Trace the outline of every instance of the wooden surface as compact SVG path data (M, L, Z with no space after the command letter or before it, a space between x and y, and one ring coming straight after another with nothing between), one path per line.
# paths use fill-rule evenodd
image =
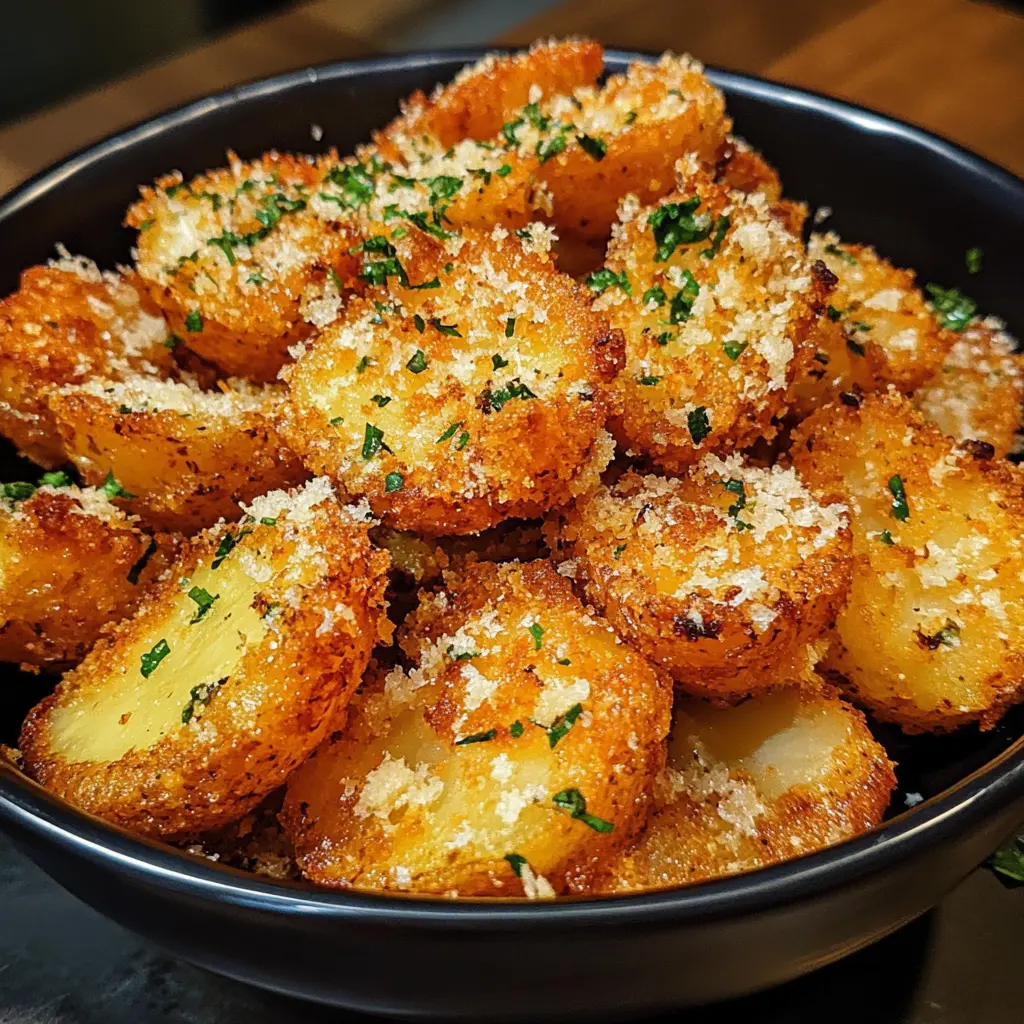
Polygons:
M1024 19L1000 7L968 0L656 0L564 0L490 43L521 44L548 35L584 34L623 48L688 50L706 62L758 74L837 95L923 125L952 138L1024 176ZM385 51L400 26L407 41L409 20L431 5L415 0L316 0L236 32L72 102L0 130L0 192L71 151L125 125L192 99L246 80L309 64Z

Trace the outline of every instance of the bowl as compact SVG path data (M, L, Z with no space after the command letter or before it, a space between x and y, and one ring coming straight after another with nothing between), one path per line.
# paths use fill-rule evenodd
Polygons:
M1024 709L1016 709L988 734L969 729L947 737L906 737L890 727L875 730L899 765L900 784L886 823L853 841L769 869L684 889L634 896L533 903L456 901L412 896L331 892L259 879L133 836L65 805L7 765L0 765L0 824L42 869L93 907L185 960L261 987L346 1008L413 1017L516 1019L619 1017L722 999L781 983L869 944L925 912L987 856L1024 816ZM1024 183L975 155L916 128L838 101L742 75L712 70L741 133L779 168L788 194L835 210L829 224L849 239L873 243L897 263L918 268L924 279L962 287L1019 335L1024 327L1024 289L1019 288L1019 241L1024 235ZM222 163L226 146L248 157L266 150L348 149L393 116L400 98L446 80L480 52L446 52L340 63L259 81L160 116L86 149L32 179L0 202L0 290L14 290L20 268L49 258L57 241L108 266L128 259L133 235L118 225L138 186L175 167L189 175ZM0 740L14 743L22 716L46 685L9 667L0 686ZM985 273L968 278L963 251L977 245L985 252ZM644 55L609 50L605 63L614 72ZM10 454L0 466L13 479L25 471ZM323 130L322 143L310 139L313 124Z

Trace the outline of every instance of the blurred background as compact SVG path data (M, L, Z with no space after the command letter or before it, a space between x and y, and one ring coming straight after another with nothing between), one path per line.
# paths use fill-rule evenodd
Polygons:
M660 51L667 48L689 51L708 63L760 74L849 98L922 124L966 144L1021 174L1024 168L1024 0L719 0L285 0L40 0L4 6L0 50L0 193L68 152L138 119L239 82L308 64L418 48L525 43L544 35L587 34L609 45Z

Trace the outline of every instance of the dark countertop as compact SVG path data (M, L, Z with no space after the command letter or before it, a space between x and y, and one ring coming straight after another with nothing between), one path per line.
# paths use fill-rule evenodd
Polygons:
M0 836L0 1024L298 1024L370 1019L312 1006L260 992L174 960L92 911L53 883ZM1020 1024L1024 1019L1024 987L1021 983L1020 958L1024 945L1024 887L1009 889L987 870L975 871L936 910L874 946L810 976L767 993L709 1009L665 1015L661 1020L684 1020L689 1024L708 1024L741 1019L760 1024Z

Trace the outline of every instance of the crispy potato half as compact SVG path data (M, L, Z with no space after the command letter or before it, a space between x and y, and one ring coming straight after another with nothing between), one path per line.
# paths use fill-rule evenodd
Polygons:
M611 381L621 364L621 336L593 311L576 283L553 268L548 251L550 233L540 224L520 237L496 228L490 235L468 232L449 248L417 232L374 236L365 244L364 275L387 277L387 284L365 299L351 301L341 319L317 337L284 374L289 388L280 423L285 436L312 472L329 474L349 495L366 497L388 526L429 535L474 533L511 517L537 517L593 486L612 456L613 442L604 429Z
M95 378L83 384L68 386L50 396L50 405L68 456L89 484L107 486L121 507L155 528L194 533L224 518L234 521L240 515L240 505L271 489L293 486L309 476L298 459L285 444L274 424L275 410L281 401L281 386L257 386L236 378L223 382L218 390L203 391L189 382L175 382L136 376L117 382Z
M845 597L850 582L850 533L844 505L817 500L792 469L751 467L735 455L723 460L710 454L682 480L627 473L610 487L603 487L565 513L557 541L563 572L572 576L625 640L668 671L682 688L695 695L733 702L755 692L814 677L813 669L820 651L812 645L830 626Z
M776 432L772 419L786 409L787 393L823 296L818 275L813 274L801 241L775 217L763 195L732 192L713 181L709 171L692 160L680 161L678 190L656 206L643 208L631 197L623 201L605 267L587 279L597 296L594 303L626 337L626 367L616 383L619 406L617 428L631 451L645 455L672 472L698 461L707 450L722 452L745 447Z
M174 837L214 828L241 816L287 777L321 740L331 716L342 707L364 671L375 640L391 635L382 607L388 557L371 547L362 511L339 506L328 481L321 477L295 492L272 491L249 506L252 514L236 526L217 526L191 543L169 577L146 598L136 615L110 630L90 653L27 718L20 740L26 772L70 803L143 835Z
M155 373L172 367L171 351L164 345L169 333L164 320L147 309L136 287L138 280L131 274L101 273L94 263L82 257L72 257L64 251L60 259L45 266L32 267L22 272L19 290L0 302L0 432L14 442L22 454L49 469L65 462L57 429L45 399L51 388L85 381L96 374L114 378L137 371Z
M585 889L599 862L624 845L643 820L653 776L662 766L671 705L670 688L651 665L620 643L608 626L590 616L548 561L521 565L480 563L446 575L446 589L425 598L402 630L400 644L412 665L372 676L350 707L350 717L290 780L282 815L304 874L320 885L482 895L548 896Z
M510 54L489 54L478 62L463 69L449 84L439 86L429 98L418 90L404 103L401 115L378 134L377 141L382 144L391 141L403 147L425 134L436 137L444 149L464 140L490 140L538 93L544 95L570 93L578 87L593 85L603 70L603 48L599 43L578 38L534 43L527 51Z
M973 319L951 348L939 372L914 393L913 402L924 416L946 434L959 441L976 440L991 444L996 455L1003 456L1015 449L1024 400L1024 357L1018 354L1015 340L1005 331L1003 322L993 316L983 320Z
M134 612L150 584L160 576L177 555L178 539L168 534L148 535L139 528L137 519L120 511L101 489L71 487L63 473L47 473L43 479L52 481L32 491L29 484L5 484L5 492L30 496L0 500L0 660L56 669L69 667L83 658L108 622L116 622Z
M736 708L722 709L696 701L682 701L675 711L666 768L655 787L655 805L646 828L631 851L612 864L599 891L625 892L674 887L765 867L842 842L880 823L897 780L883 747L872 738L862 714L839 699L834 692L793 688L757 697Z
M801 416L844 392L869 393L893 385L905 393L914 390L935 375L957 337L954 331L942 326L916 285L914 272L893 266L869 246L844 244L835 233L812 234L808 247L809 259L823 263L834 286L814 338L817 348L814 360L805 364L793 390L794 405Z
M253 162L243 162L230 153L230 167L208 171L186 183L175 173L142 190L142 199L129 210L125 223L138 229L137 267L154 300L165 313L176 336L201 357L217 365L224 374L265 382L272 381L288 358L288 347L312 332L312 325L302 318L302 303L307 291L322 292L330 268L343 261L352 241L335 222L319 219L308 205L324 174L323 167L311 157L286 156L271 152Z
M850 506L855 562L849 600L836 619L838 641L825 664L845 679L851 694L881 719L898 723L907 731L946 731L973 721L989 729L1011 704L1024 698L1024 553L1019 525L1024 511L1024 470L991 456L991 446L970 442L961 447L925 421L907 400L894 393L866 397L859 407L835 405L824 408L798 427L792 450L795 464L810 486L845 490Z
M641 203L652 203L675 189L675 162L685 154L693 154L699 161L714 165L731 128L722 93L704 75L702 65L691 57L666 54L655 64L641 61L631 64L626 74L611 75L602 86L586 85L568 94L545 96L538 94L503 128L503 138L522 154L535 154L540 162L538 176L551 194L550 220L561 233L592 241L606 241L615 219L620 199L628 193L637 196Z

